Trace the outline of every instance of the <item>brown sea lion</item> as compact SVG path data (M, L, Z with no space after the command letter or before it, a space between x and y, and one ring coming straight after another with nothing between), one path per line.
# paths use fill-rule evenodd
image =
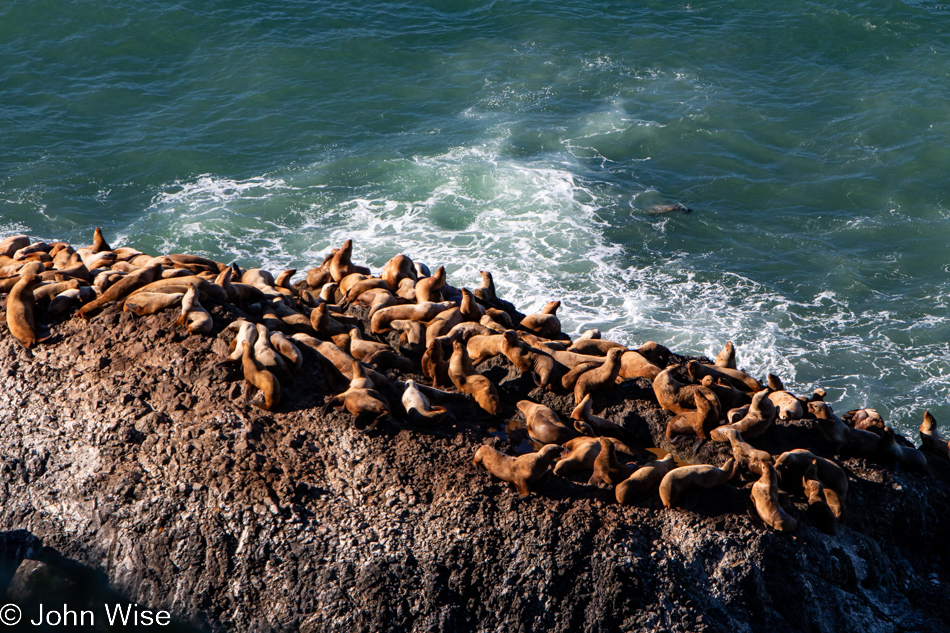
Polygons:
M479 322L486 313L485 309L478 304L470 291L465 288L461 288L462 297L462 301L460 305L460 309L463 320L468 321Z
M501 404L496 388L490 380L475 370L467 353L465 346L459 341L453 341L453 347L454 351L450 359L448 373L449 377L458 390L474 397L479 406L492 416L498 415L501 409Z
M690 465L672 469L662 479L659 486L660 499L665 507L670 508L677 506L684 495L693 490L708 489L725 483L733 477L736 467L735 460L731 458L720 468L709 465Z
M770 527L776 531L790 532L798 529L798 521L784 510L779 503L778 494L777 475L773 466L764 462L761 466L761 474L759 480L754 483L751 490L751 496L757 515Z
M328 338L340 335L345 335L348 339L349 335L350 326L345 325L334 318L330 314L328 304L322 302L313 308L310 314L310 325L319 337Z
M885 426L884 430L880 437L878 448L878 454L886 461L898 464L905 470L925 474L929 474L929 469L925 455L915 448L902 446L896 442L894 431L889 427Z
M607 438L601 436L598 440L601 448L594 461L592 477L588 480L588 485L593 485L603 488L607 488L621 483L629 478L637 468L636 464L623 464L617 459L615 445Z
M466 343L466 347L474 366L486 360L502 354L502 347L505 341L503 334L495 334L493 335L477 335L470 338Z
M695 405L694 393L699 392L715 407L718 416L722 410L717 396L710 390L700 385L689 385L678 382L673 376L674 367L669 367L659 373L653 381L653 388L659 405L663 408L677 414L691 411Z
M694 399L695 409L674 416L668 423L666 429L666 437L669 442L676 443L691 435L694 439L694 452L703 441L707 439L710 431L718 425L718 413L703 394L694 391Z
M446 279L446 272L444 266L440 266L434 275L418 279L414 287L416 300L418 302L439 302L442 297L441 292L444 286Z
M154 314L179 304L184 296L184 293L137 293L126 300L123 305L123 311L131 312L139 316L144 316Z
M422 321L398 319L390 322L390 329L401 332L399 337L400 345L409 349L417 354L425 345L426 333L426 327Z
M611 442L616 449L631 456L635 456L635 451L623 442L614 438L600 438L581 436L563 443L563 446L571 452L558 462L554 471L556 475L567 475L579 471L593 469L596 458L599 454L601 449L600 439L605 439Z
M93 251L97 253L105 251L111 251L112 249L108 244L104 238L100 227L96 227L94 232L93 247L92 245Z
M356 418L355 423L358 429L371 430L389 418L390 412L390 406L385 397L373 388L373 382L367 378L362 368L357 361L353 361L351 372L352 377L349 389L344 392L328 399L323 409L324 416L330 408L342 406Z
M647 341L634 351L640 354L650 362L662 369L668 365L672 353L668 348L653 341Z
M265 325L257 324L258 335L254 345L253 351L255 360L266 369L271 372L281 381L286 382L290 379L292 374L290 369L283 357L273 347L270 341L270 330Z
M540 351L522 344L514 330L508 330L502 336L502 352L521 372L530 372L537 386L544 388L549 386L557 364L551 356Z
M620 426L604 418L594 415L592 409L592 394L587 394L581 402L572 410L571 418L575 420L574 427L578 432L588 436L606 436L615 438L623 441L627 441L627 432Z
M713 364L718 367L722 367L735 370L737 369L736 360L736 353L734 345L731 341L727 341L722 350L718 354Z
M546 445L539 452L522 455L516 458L506 455L487 445L482 445L476 452L474 458L474 464L500 479L514 484L521 498L527 497L531 493L529 484L534 483L547 473L550 466L559 455L564 451L563 447L556 445Z
M636 378L643 378L653 381L662 370L660 367L651 362L638 352L634 351L626 351L621 358L621 365L619 377L623 379Z
M478 288L474 289L473 294L477 299L488 305L495 305L497 302L495 287L491 273L487 271L480 271L481 282Z
M769 392L766 388L754 395L747 411L741 418L724 426L734 429L749 439L760 436L771 429L777 416L776 408L768 398ZM729 440L716 428L710 434L711 439L722 442ZM734 413L730 411L730 417Z
M719 367L711 365L706 365L694 360L687 362L687 369L689 374L694 380L699 381L705 376L709 375L716 379L724 379L738 389L746 391L758 392L762 390L762 385L756 380L744 372L726 367Z
M589 362L591 361L578 364L567 372L562 375L561 381L561 385L564 389L573 393L575 387L579 378L585 373L591 370L601 366L604 362Z
M56 316L71 311L75 308L83 303L93 300L96 296L95 290L89 286L84 286L76 289L64 291L58 295L52 300L47 308L47 315Z
M295 372L301 368L303 360L301 352L297 346L281 332L277 331L272 331L269 336L269 341L271 345L293 368Z
M30 271L25 274L21 275L19 280L11 289L6 300L6 310L7 322L10 332L22 345L28 349L40 342L34 314L35 307L34 290L40 281L34 271Z
M266 411L274 411L279 405L281 392L279 382L274 374L262 366L254 357L251 346L246 341L242 341L242 361L243 371L246 383L245 396L246 402L252 386L263 393L264 400L263 404L251 403Z
M616 342L598 338L585 338L581 337L574 341L567 349L567 351L582 354L601 356L605 356L610 349L619 348L626 352L631 351L621 344Z
M943 437L938 428L937 421L929 411L925 411L922 423L919 430L922 443L922 449L933 452L944 459L950 460L950 443L947 439Z
M399 254L390 259L383 268L380 276L388 285L392 289L398 289L400 282L404 279L409 279L416 282L417 277L412 260L407 256L403 254Z
M198 293L196 285L190 285L188 289L181 299L181 315L175 324L180 325L185 325L188 330L191 334L205 334L210 333L213 327L213 321L211 315L203 308L198 300Z
M425 323L432 320L440 313L455 307L453 302L422 302L415 304L396 305L380 309L374 313L371 319L371 332L375 334L391 329L390 323L395 320L413 320Z
M817 475L817 469L814 461L804 475L802 481L802 486L808 505L806 512L809 522L822 532L831 535L835 535L838 529L839 521L834 511L828 503L824 487Z
M347 276L354 273L370 274L368 270L358 267L351 262L353 244L351 239L347 239L341 248L333 254L329 264L329 270L332 281L339 283Z
M114 283L96 299L80 307L79 313L84 319L88 319L99 313L108 303L123 299L139 288L143 288L156 280L161 275L161 265L153 265L126 276Z
M530 331L538 335L548 337L555 337L561 333L561 324L556 315L556 313L562 302L558 301L551 301L544 306L539 313L534 313L527 316L521 321L521 326Z
M443 424L447 417L448 413L444 407L439 406L433 407L428 400L417 387L414 380L408 379L402 398L402 403L409 419L413 423L426 428L432 428Z
M77 289L84 284L79 280L74 279L69 281L45 283L35 287L33 291L34 299L36 305L46 305L57 295L68 290Z
M798 398L783 389L769 393L768 397L775 407L778 419L783 422L787 422L799 420L804 416L804 409Z
M856 429L868 431L882 436L886 425L883 419L875 409L865 408L847 412L841 419Z
M365 340L359 328L351 327L348 331L350 342L346 351L352 356L358 360L362 360L367 356L379 350L392 350L388 345L374 341Z
M25 235L15 235L4 239L0 244L0 258L5 257L11 258L15 252L30 245L30 238Z
M426 338L425 343L427 347L431 344L434 339L447 334L457 325L463 322L463 316L461 310L453 307L438 314L431 320L426 323Z
M876 434L852 428L847 425L836 415L828 404L822 401L808 403L808 409L817 420L821 431L827 441L831 444L836 455L843 450L859 455L869 455L877 449L881 439Z
M758 475L762 474L762 464L773 464L773 458L771 454L766 451L760 450L753 447L744 441L739 431L732 427L728 426L717 428L718 433L729 441L733 452L733 456L736 461L737 467L742 467L747 469Z
M751 396L746 392L739 391L724 381L716 381L710 376L706 376L702 379L701 384L715 393L721 403L723 410L727 412L740 407L745 406L747 412L748 406L751 402Z
M546 406L526 400L520 400L516 405L519 410L525 417L529 437L533 440L542 444L561 444L577 437L578 433L573 429L562 424L556 412Z
M622 505L632 505L636 500L641 499L655 492L658 488L662 480L676 465L673 455L668 454L662 459L651 462L634 471L627 479L617 485L615 489L615 495L618 502Z
M802 479L813 462L816 466L817 476L825 488L826 493L833 491L840 500L838 507L842 507L848 491L848 480L846 472L833 461L818 456L805 449L794 449L778 456L775 460L775 467L783 487L788 493L795 494L801 492L800 486ZM843 517L838 513L839 520Z
M444 360L444 351L441 343L434 342L426 350L422 357L421 363L423 375L432 380L433 385L439 387L445 387L453 384L448 374L449 362Z
M203 270L217 274L227 266L222 263L206 258L198 256L186 254L170 254L164 257L173 262L174 267L183 268L187 268L195 272L199 272Z
M613 348L608 351L605 362L600 366L583 373L578 379L574 387L575 405L580 403L586 394L615 385L621 366L621 358L625 351L625 348Z

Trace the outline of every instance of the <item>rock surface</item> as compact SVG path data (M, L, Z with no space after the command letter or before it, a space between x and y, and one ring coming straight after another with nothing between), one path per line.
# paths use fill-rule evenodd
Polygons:
M443 401L456 419L437 431L415 428L396 412L392 423L371 432L357 431L346 412L319 414L329 390L313 354L304 347L305 364L286 391L278 413L270 414L244 404L239 370L218 365L234 333L221 330L234 317L217 305L212 336L192 336L175 324L172 311L139 319L127 313L107 313L87 323L77 318L53 324L54 339L29 353L0 327L0 529L23 535L102 576L114 591L140 604L169 610L179 621L202 630L277 631L488 631L946 631L950 626L950 546L950 464L928 455L931 476L900 472L860 458L841 461L849 473L848 522L831 537L806 524L795 534L776 533L748 514L748 492L731 483L690 500L689 509L665 510L655 498L633 507L619 507L610 491L548 474L528 499L518 499L512 486L475 469L471 456L483 442L507 452L528 445L514 402L528 394L568 417L573 398L539 391L502 358L479 366L497 383L505 403L504 424L489 418L470 400L454 393ZM638 378L595 397L594 410L625 428L632 441L666 447L663 432L670 415L657 407L649 382ZM804 420L750 442L773 453L797 445L830 455L810 421ZM20 591L9 579L31 550L4 554L4 591ZM723 445L706 444L696 458L720 464L726 455Z

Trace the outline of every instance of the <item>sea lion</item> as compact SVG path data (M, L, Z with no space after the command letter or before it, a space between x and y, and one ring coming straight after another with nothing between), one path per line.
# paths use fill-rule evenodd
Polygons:
M526 497L531 493L529 484L534 483L547 473L552 462L564 451L563 447L554 444L544 446L539 452L522 455L516 458L506 455L487 445L480 446L474 456L474 464L500 479L514 484L521 499Z
M662 369L668 365L672 352L666 347L653 341L647 341L634 351L640 354L650 362Z
M527 344L537 349L543 350L548 353L564 366L571 369L576 368L580 365L589 363L597 367L606 361L606 357L589 355L583 355L561 350L547 344L548 342L533 336L524 336L519 333L519 337Z
M600 366L583 373L578 379L574 387L575 405L580 403L586 394L614 385L619 374L621 366L621 358L625 351L625 348L613 348L608 351L605 362Z
M922 449L930 451L945 459L950 460L950 444L947 439L943 437L938 428L937 421L929 411L925 411L922 423L919 430L922 443Z
M391 328L390 323L395 320L413 320L425 323L432 320L440 313L455 307L453 302L420 302L416 304L397 305L383 308L374 313L370 321L372 334L376 334L384 332Z
M756 392L761 391L763 387L759 382L744 372L726 367L719 367L711 365L706 365L693 360L687 362L687 369L689 374L694 380L699 381L705 376L709 375L716 379L724 379L740 390Z
M757 515L770 527L776 531L790 532L798 529L798 521L784 510L779 503L778 494L777 475L773 466L768 463L761 463L761 472L759 480L754 483L751 490L751 496Z
M306 276L306 282L309 288L314 289L318 289L322 287L329 281L333 281L330 273L329 266L332 259L336 252L336 248L326 255L321 265L308 270Z
M290 283L290 279L296 274L297 270L295 269L287 269L280 273L275 280L274 287L280 290L282 289L289 290L293 295L294 291L293 287Z
M530 372L536 385L546 389L549 385L557 364L551 356L533 348L521 344L516 332L508 329L502 336L501 350L504 355L522 372Z
M434 341L426 350L421 359L422 374L431 380L433 385L438 387L450 386L452 382L448 375L449 362L444 360L444 352L442 344Z
M453 307L438 314L431 320L426 323L425 328L426 337L425 342L427 348L433 340L448 333L457 325L463 322L463 316L461 310Z
M264 400L263 404L252 402L255 406L267 411L274 411L279 405L281 392L279 382L274 374L262 366L253 355L252 349L247 341L242 341L242 366L246 383L245 392L245 401L247 401L252 387L260 390L263 394Z
M777 416L776 408L768 398L769 392L766 388L753 395L752 402L742 419L723 426L733 428L744 436L749 439L760 436L771 428ZM720 427L709 433L712 440L723 442L729 439L719 432Z
M572 411L570 417L575 420L574 427L579 433L589 436L608 436L626 442L628 434L622 427L604 418L594 415L592 409L592 394L587 394L581 402Z
M136 290L147 286L156 280L161 275L161 265L153 265L126 276L114 283L96 299L80 307L79 313L84 319L88 319L99 313L109 303L123 299Z
M929 469L925 455L915 448L902 446L896 442L894 430L886 426L880 437L878 452L885 461L898 464L904 469L923 474L929 474Z
M496 388L490 380L475 370L468 356L465 346L459 341L453 341L454 350L449 362L448 376L458 390L472 396L481 408L491 415L497 416L501 409L501 404Z
M382 394L375 390L372 380L368 379L363 369L358 362L354 360L350 372L352 376L349 388L344 392L327 399L323 412L324 416L331 407L343 406L350 413L356 417L355 424L360 430L371 430L390 417L390 407L388 402Z
M440 266L434 275L418 279L414 287L417 302L437 302L441 300L442 296L441 292L444 286L446 279L446 272L444 266Z
M623 345L616 342L598 338L585 338L581 337L574 341L567 349L567 351L582 354L605 356L610 349L617 348L621 348L626 352L631 351Z
M647 359L637 351L625 351L621 357L621 366L619 375L620 379L643 378L653 381L662 369Z
M399 339L400 345L409 349L412 353L416 354L421 351L424 346L426 337L426 329L425 324L420 321L398 319L390 322L390 329L401 332Z
M350 342L346 350L352 356L358 360L362 360L367 356L377 351L384 350L392 350L388 345L374 341L365 340L359 328L352 327L348 331Z
M7 238L0 242L0 258L7 257L11 258L15 252L30 245L30 238L25 235L15 235Z
M11 333L21 344L28 349L40 342L34 315L35 306L34 291L39 282L37 275L31 270L25 274L21 275L19 281L13 286L8 295L5 306L8 326Z
M138 293L130 297L123 303L123 311L131 312L139 316L144 316L154 314L169 308L181 302L185 293Z
M296 373L302 366L303 359L299 348L281 332L277 331L272 331L269 337L269 341L271 345L293 368Z
M533 440L542 444L561 444L577 437L578 433L573 429L562 424L556 412L546 406L526 400L520 400L516 405L519 410L525 417L529 437Z
M787 422L799 420L804 416L804 409L797 397L784 390L779 390L770 392L768 397L775 407L778 419L783 422Z
M96 296L95 290L89 286L83 286L76 289L64 291L58 295L52 300L47 308L47 315L56 316L72 310L83 303L93 300Z
M715 393L719 400L724 411L728 412L739 407L746 406L746 411L748 410L748 406L751 402L751 398L749 394L738 390L723 381L715 381L712 376L706 376L702 379L701 384Z
M672 469L662 479L659 486L660 499L665 507L670 508L677 506L684 495L693 490L702 489L708 489L725 483L733 477L736 465L734 459L730 458L721 468L709 465L690 465Z
M196 285L190 285L188 289L181 299L181 315L175 324L180 325L185 325L188 330L191 334L205 334L210 333L213 327L213 321L211 315L201 305L197 298L198 291Z
M663 478L676 467L675 458L669 454L663 458L649 463L636 470L625 480L617 485L615 489L615 496L620 505L632 505L634 501L643 498L657 490Z
M883 419L875 409L865 408L847 412L841 419L854 428L871 432L882 436L886 425Z
M615 445L607 438L601 436L598 440L601 448L594 461L592 477L588 480L588 485L593 485L603 488L607 488L621 483L629 478L637 468L636 464L622 464L617 460Z
M410 421L415 424L427 428L431 428L441 425L445 420L448 414L447 410L442 406L433 407L428 400L417 387L414 380L410 379L406 381L406 387L403 393L402 402L404 408Z
M564 374L561 379L561 385L565 391L573 392L579 378L585 373L602 365L602 362L585 362L577 365Z
M732 427L727 426L717 429L718 433L729 441L733 452L733 456L736 461L737 467L743 467L758 475L762 475L762 464L773 464L773 458L771 454L766 451L760 450L753 447L744 441L739 431Z
M837 531L839 522L838 518L827 501L824 486L818 478L816 465L813 461L802 478L802 486L808 505L806 512L809 522L821 531L830 535L835 535Z
M333 254L329 264L329 269L330 275L333 281L339 283L345 276L355 273L370 275L370 270L362 266L354 265L351 261L352 249L353 245L351 239L348 239L341 248Z
M225 268L225 264L206 258L198 256L185 254L170 254L165 256L171 261L176 268L186 268L195 272L205 271L214 273L215 275Z
M411 303L415 303L417 301L415 289L416 281L408 278L400 280L398 287L396 288L395 295L399 298Z
M74 279L69 281L45 283L35 287L33 291L35 305L46 305L57 295L68 290L77 289L83 284L78 280Z
M330 316L328 304L321 302L310 311L310 325L317 335L324 338L330 338L339 335L345 335L348 339L350 327L345 325L336 319Z
M737 369L736 360L736 351L732 341L727 341L722 350L718 353L714 362L714 365L718 367L722 367L735 370Z
M705 396L701 393L694 391L694 399L695 409L674 416L668 423L666 429L666 439L674 444L689 436L694 436L693 448L694 452L708 436L709 432L718 425L718 413Z
M613 444L614 448L632 456L636 455L635 451L623 442L614 438L600 438L581 436L563 443L564 447L571 452L559 461L554 470L556 475L567 475L579 471L593 469L596 458L599 454L601 449L600 439L605 439Z
M699 385L689 385L678 382L673 376L674 367L669 367L659 373L653 381L653 387L659 406L676 414L685 413L692 410L695 405L694 393L699 391L715 408L718 416L722 410L717 396L711 390Z
M400 282L404 279L409 279L416 282L417 277L412 260L407 256L403 254L399 254L390 259L383 268L380 276L388 285L391 289L398 289Z
M832 461L818 456L804 449L794 449L778 456L775 460L775 467L780 479L783 489L792 494L804 492L800 487L809 467L814 463L816 467L817 478L823 483L826 500L839 521L843 521L844 503L848 490L848 476L842 468Z
M478 304L470 291L463 287L461 290L462 297L462 301L459 307L463 320L468 321L479 322L486 313L485 309Z
M549 337L555 337L561 333L561 324L556 315L556 313L562 302L558 301L551 301L546 304L539 313L534 313L527 316L521 321L521 326L537 335Z
M486 360L494 357L503 354L502 347L505 341L503 334L494 334L492 335L476 335L470 338L466 343L466 347L469 355L474 365L477 365Z
M877 449L880 442L879 436L870 432L852 428L847 425L836 415L828 404L822 401L809 403L807 408L818 421L819 427L826 440L830 443L835 454L845 450L858 455L869 455Z
M493 278L490 272L486 271L480 271L481 281L479 287L474 289L473 294L475 297L484 303L491 306L496 304L497 300Z

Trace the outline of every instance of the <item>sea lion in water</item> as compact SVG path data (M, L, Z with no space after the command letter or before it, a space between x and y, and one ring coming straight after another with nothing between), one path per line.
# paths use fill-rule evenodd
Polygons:
M525 416L528 433L531 439L542 444L561 444L577 437L578 433L573 429L563 425L558 416L553 410L543 405L526 400L520 400L516 405L519 410Z
M896 442L894 431L889 427L885 426L884 430L880 437L878 451L884 460L898 464L903 468L910 471L925 474L930 473L926 458L923 453L915 448L902 446Z
M556 315L556 313L562 302L558 301L551 301L546 304L539 313L534 313L526 316L521 322L521 326L540 336L551 337L557 337L561 332L561 324Z
M547 473L550 466L553 462L565 449L560 446L551 444L544 446L539 452L522 455L516 458L506 455L487 445L480 446L474 455L474 464L500 479L514 484L521 499L526 497L531 493L529 484L534 483Z
M732 341L727 341L723 348L715 358L714 365L718 367L722 367L737 370L736 359L736 351Z
M836 415L828 404L822 401L808 403L808 410L817 419L820 429L826 440L830 443L835 454L840 453L843 449L858 455L869 455L877 449L880 439L876 434L870 432L852 428L847 425Z
M607 354L606 361L600 366L583 373L578 379L574 387L575 405L580 403L587 394L614 384L619 374L621 366L621 358L624 353L624 348L611 348Z
M34 313L35 306L34 289L39 283L39 278L32 270L21 276L19 280L12 288L7 297L6 303L7 323L11 333L22 345L28 349L36 345L39 341Z
M615 489L615 495L618 502L622 505L631 505L635 501L653 493L658 487L665 476L676 467L675 458L669 453L663 458L649 463L633 472L627 479L617 485Z
M406 388L403 393L402 404L411 422L420 426L431 428L441 425L445 420L448 414L447 410L440 406L433 407L428 400L417 387L414 380L410 379L406 381Z
M246 341L242 341L242 361L243 371L246 383L245 392L245 401L247 401L252 387L262 391L264 398L263 404L251 403L269 412L275 410L279 404L281 392L279 382L274 374L262 366L254 357L251 346Z
M762 463L760 479L752 485L751 496L757 515L770 527L776 531L790 532L798 529L798 521L784 510L779 503L778 496L777 475L773 466L768 463Z
M459 341L453 341L454 351L450 359L448 373L449 377L458 390L474 397L479 406L489 414L495 416L501 411L501 404L497 391L493 383L475 369L468 356L465 346Z
M944 459L950 460L950 444L947 439L943 437L938 428L936 419L931 415L929 411L925 411L922 423L919 430L922 443L922 449L931 451Z
M665 507L670 508L678 505L683 496L691 490L708 489L725 483L733 477L735 470L735 460L731 458L720 468L709 465L691 465L672 469L661 480L659 488L660 499Z

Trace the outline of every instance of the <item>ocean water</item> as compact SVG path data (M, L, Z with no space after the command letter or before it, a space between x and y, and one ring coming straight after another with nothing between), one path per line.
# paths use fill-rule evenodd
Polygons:
M943 3L886 1L552 2L389 2L253 1L9 0L0 5L0 233L21 232L86 244L100 225L110 241L154 252L190 251L244 264L305 270L349 236L355 240L355 257L378 269L397 252L447 269L452 285L474 287L483 268L493 271L500 294L527 312L560 298L562 322L570 333L598 326L607 337L633 344L655 339L680 352L715 355L727 339L737 344L740 365L759 376L773 371L799 393L823 386L838 412L869 405L914 439L925 408L950 424L950 8ZM693 213L652 213L652 206L680 202Z

